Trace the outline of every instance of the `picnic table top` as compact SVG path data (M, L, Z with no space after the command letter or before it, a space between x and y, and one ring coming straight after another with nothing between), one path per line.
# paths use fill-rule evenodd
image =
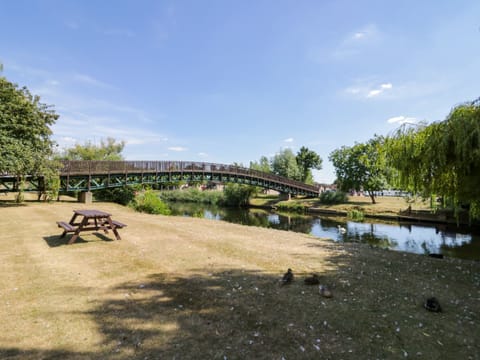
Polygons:
M74 213L80 215L87 217L92 217L90 218L99 217L108 217L112 215L108 213L100 210L91 209L89 210L74 210Z

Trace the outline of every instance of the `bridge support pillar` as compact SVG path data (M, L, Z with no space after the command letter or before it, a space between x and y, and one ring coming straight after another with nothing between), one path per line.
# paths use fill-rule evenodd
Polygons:
M280 199L286 201L292 200L291 199L291 194L289 193L281 193L280 195Z
M89 192L80 192L78 196L78 198L79 202L87 204L91 204L93 200L93 196L92 192L88 191Z

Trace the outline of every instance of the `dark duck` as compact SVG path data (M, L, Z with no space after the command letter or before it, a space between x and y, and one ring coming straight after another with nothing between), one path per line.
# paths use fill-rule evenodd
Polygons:
M424 304L425 309L432 312L441 312L442 310L439 302L435 297L431 297L427 299L426 300Z
M307 277L304 279L304 283L307 285L316 285L320 284L319 277L315 274L310 275L312 276Z
M282 285L290 284L293 280L294 279L294 275L291 269L289 268L285 274L283 276L282 281Z

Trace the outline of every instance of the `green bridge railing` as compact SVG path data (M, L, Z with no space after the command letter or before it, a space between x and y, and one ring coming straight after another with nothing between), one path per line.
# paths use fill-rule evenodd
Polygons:
M257 186L278 191L287 194L314 197L319 196L319 187L292 180L281 176L232 165L201 162L181 161L63 161L60 171L60 192L75 191L86 191L130 185L143 184L167 184L181 181L188 182L200 182L209 181L225 183L230 182ZM16 191L18 187L18 181L15 177L4 174L0 176L0 191ZM28 176L26 180L26 191L43 191L43 178L39 176Z

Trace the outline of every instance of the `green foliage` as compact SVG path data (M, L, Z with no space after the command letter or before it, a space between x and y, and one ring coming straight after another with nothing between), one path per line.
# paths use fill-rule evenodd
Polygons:
M52 133L50 127L58 119L58 115L52 110L51 106L41 103L39 96L32 95L26 87L20 88L3 77L0 77L0 172L15 175L19 178L19 193L17 197L19 201L23 201L23 184L25 175L41 175L45 172L56 170L53 163L49 160L53 150L53 143L50 138Z
M276 206L278 210L292 212L303 213L307 212L308 208L308 206L299 202L291 201L283 201L278 203L277 202Z
M65 153L59 157L62 159L67 160L95 160L116 161L123 160L121 153L124 149L125 143L124 141L117 142L114 138L107 138L105 142L102 138L99 145L95 144L88 140L84 145L77 144L72 148L66 149Z
M219 204L224 201L224 196L223 192L217 191L202 191L196 188L189 188L182 190L162 191L159 196L162 200L167 201L192 202L208 204L214 205Z
M347 217L352 220L359 221L363 221L365 216L364 212L360 209L353 208L355 209L350 209L347 213Z
M262 156L257 164L257 162L250 162L250 169L251 169L268 173L272 172L271 171L270 163L267 157L266 156Z
M148 190L143 193L138 195L133 203L134 209L140 212L143 212L151 214L155 214L170 215L171 212L167 205L158 197L157 193L151 190Z
M249 200L256 192L256 188L252 186L243 185L239 184L227 184L224 188L224 205L228 206L237 207L247 206L249 204Z
M480 218L480 214L477 210L480 206L480 187L478 186L480 177L480 99L473 102L460 105L454 108L444 121L416 127L402 127L388 139L386 148L390 165L395 168L399 175L398 179L400 184L404 189L415 192L419 192L426 198L435 195L445 198L447 203L453 203L454 208L458 210L463 205L468 204L470 216L474 218Z
M301 174L301 178L300 181L307 183L313 183L313 177L310 169L315 169L320 170L322 167L322 160L318 154L311 150L303 146L302 146L296 156L296 161Z
M326 204L328 205L346 203L348 200L347 194L345 192L341 191L325 191L320 194L320 201L322 204Z
M274 156L271 163L272 171L275 175L283 176L290 179L300 181L302 177L301 171L299 167L295 156L291 149L282 150Z
M135 195L139 189L137 187L127 186L123 186L125 187L110 188L98 190L94 192L95 198L102 201L114 202L123 205L127 205L131 203L135 199Z
M356 190L357 191L363 190L369 193L373 203L375 203L375 197L372 192L382 190L387 184L387 177L389 171L385 161L385 156L383 147L384 141L384 137L375 136L374 138L365 143L357 143L352 147L343 146L342 148L334 150L329 157L335 168L337 179L337 183L342 191Z
M320 170L322 167L322 160L319 155L303 146L296 155L289 149L280 150L270 161L266 156L262 156L258 162L250 162L250 167L251 169L274 174L286 177L290 179L305 182L303 183L313 184L313 177L311 169L316 169Z

